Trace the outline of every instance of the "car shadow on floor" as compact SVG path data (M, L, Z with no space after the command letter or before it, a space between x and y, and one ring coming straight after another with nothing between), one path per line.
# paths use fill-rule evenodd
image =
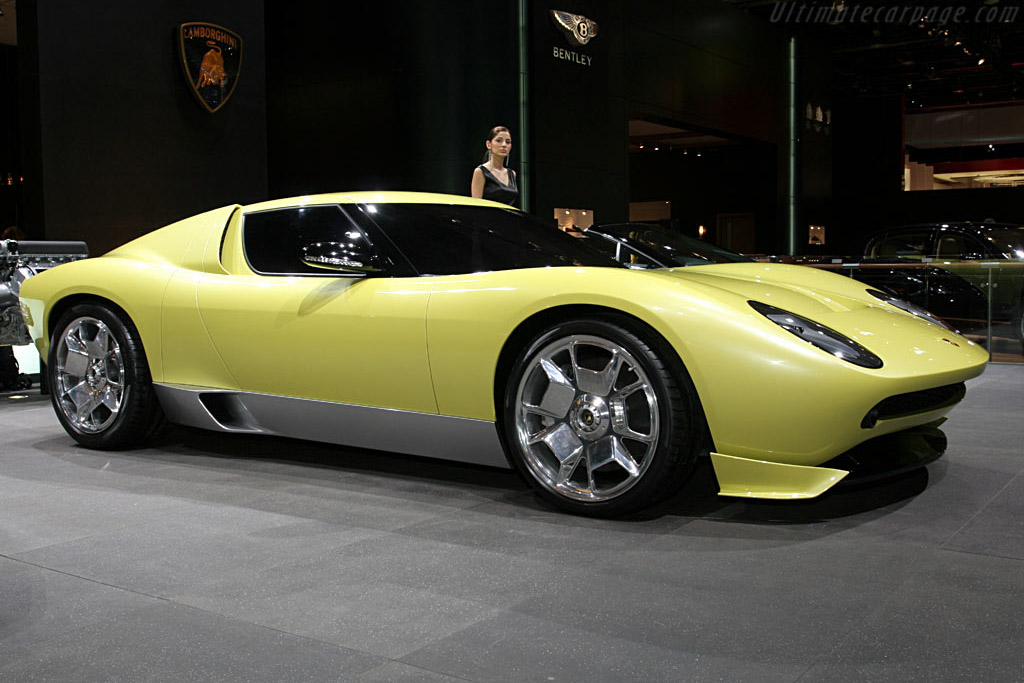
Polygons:
M361 472L383 480L411 480L447 487L451 485L471 487L485 499L511 506L525 507L524 513L555 511L543 499L537 496L515 471L376 451L348 448L286 438L223 434L175 426L141 456L158 460L169 458L183 463L182 456L203 456L202 467L262 471L267 462L285 465L288 477L302 476L303 469L292 465L309 466L309 481L329 487L332 478L323 474L323 468L352 475ZM717 495L718 487L709 459L703 457L678 493L657 506L627 517L623 521L643 522L663 517L704 518L748 524L772 524L801 525L865 515L875 517L902 506L927 488L929 481L929 470L923 467L910 472L866 483L838 486L813 500L765 500L724 497Z
M875 517L890 512L907 503L926 489L929 482L929 468L922 467L912 471L864 483L837 486L816 498L803 500L774 500L725 497L717 495L718 487L710 461L706 459L698 463L693 474L677 494L660 505L641 514L645 516L662 514L704 518L750 524L777 524L790 525L813 524L864 515Z

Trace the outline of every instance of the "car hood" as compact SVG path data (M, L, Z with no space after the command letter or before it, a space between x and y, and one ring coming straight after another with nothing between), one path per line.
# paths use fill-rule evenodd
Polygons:
M744 300L764 303L809 319L826 326L858 342L888 362L899 359L894 372L922 372L947 364L951 367L967 362L982 366L987 360L987 352L954 332L883 302L867 293L871 286L845 276L802 266L756 263L737 263L690 267L660 271L677 282L684 281L691 287L703 288L703 296L718 299L734 311L748 310L744 324L749 325L761 317L749 306L736 306Z
M802 266L756 263L733 263L670 269L660 272L696 285L702 285L734 294L750 300L772 305L813 319L837 313L860 310L879 305L880 301L867 293L869 286L845 276Z

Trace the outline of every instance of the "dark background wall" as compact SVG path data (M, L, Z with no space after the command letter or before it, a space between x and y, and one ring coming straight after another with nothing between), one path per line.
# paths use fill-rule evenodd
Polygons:
M267 193L266 102L263 1L259 0L221 0L215 3L186 0L109 0L99 3L19 1L19 56L24 61L22 142L26 168L24 228L31 237L87 240L93 253L99 253L161 225L220 205L264 199ZM240 34L244 42L240 81L229 102L213 115L201 107L190 92L178 57L175 32L178 25L191 20L220 24Z
M709 240L715 240L716 213L753 213L757 252L773 252L784 243L781 177L785 177L787 95L787 37L774 28L719 2L700 1L668 4L653 2L628 3L628 62L627 97L630 103L630 117L660 121L698 132L710 132L739 144L735 147L705 150L701 157L673 154L668 160L636 153L630 158L634 202L660 198L649 193L660 184L683 231L691 234L697 225L706 225Z
M17 47L8 45L0 45L0 92L4 93L0 109L0 231L20 222L20 190L21 164L20 139L18 121L18 70Z
M381 5L330 5L301 0L284 5L243 0L80 3L22 0L19 4L19 46L0 53L5 89L18 92L22 114L16 142L0 148L23 173L21 224L30 237L85 238L96 254L160 225L216 206L312 192L384 188L467 193L471 169L482 160L484 132L497 123L513 128L513 167L522 164L522 132L518 129L516 3L508 0L422 2L398 0ZM672 3L655 0L571 0L559 4L528 2L531 211L550 220L555 207L594 209L600 222L625 221L630 200L669 199L679 223L713 225L711 214L752 212L756 216L758 251L785 252L784 200L787 141L787 36L767 23L715 0ZM800 128L798 248L805 249L807 223L827 225L827 253L856 253L868 234L886 225L962 218L1020 220L1024 188L901 193L902 103L899 99L843 98L831 92L827 48L801 44L798 103ZM197 20L221 24L242 34L246 44L240 83L226 107L210 115L195 102L180 71L174 35L178 23ZM643 119L718 135L741 144L697 165L674 154L661 159L628 153L628 121ZM568 42L548 14L555 7L597 20L601 32L584 47ZM832 111L828 131L807 128L802 109L808 102ZM590 57L589 67L554 56L556 48ZM16 90L10 85L15 63L21 78Z
M914 223L993 219L1000 221L1024 223L1024 187L983 189L902 192L902 139L903 103L899 97L881 98L840 99L834 110L834 142L835 148L833 210L836 230L829 232L828 253L859 255L868 236L883 228Z
M776 224L777 191L776 184L777 160L774 144L748 144L704 150L699 158L694 152L647 153L643 152L631 154L630 190L633 201L671 201L674 226L688 236L697 237L697 226L704 225L707 231L707 241L716 241L716 223L718 214L754 214L755 226L770 226ZM767 229L757 231L757 253L774 253L775 233Z
M553 3L534 0L530 5L530 35L529 64L532 136L530 178L533 195L532 213L553 222L555 207L593 210L598 222L618 222L628 214L628 110L624 90L626 77L624 59L625 41L622 3L588 0ZM598 23L598 32L586 45L580 45L566 37L550 16L551 9L582 15ZM576 58L564 59L570 52Z
M699 0L684 2L573 0L559 4L532 2L530 65L533 141L531 164L535 214L550 219L555 207L594 209L598 223L627 221L629 201L672 200L673 217L681 223L714 223L715 200L726 201L716 212L755 212L765 250L772 249L778 219L777 146L784 135L786 37L747 14L718 2ZM642 119L691 130L707 131L744 142L743 148L699 166L680 155L629 155L628 126L630 119ZM582 47L566 39L549 16L551 8L581 14L598 22L599 33ZM589 67L553 55L557 47L591 58Z
M802 254L830 248L835 227L833 220L833 173L834 99L832 88L832 69L829 48L802 38L796 45L797 67L796 109L797 137L797 205L794 241L795 252ZM826 243L820 247L809 245L809 225L823 225L826 229ZM774 253L788 253L788 243L778 242ZM780 171L785 173L785 164L780 164Z
M472 168L482 160L485 132L496 123L511 127L514 141L513 168L528 154L532 213L551 220L555 206L594 209L600 222L625 221L630 200L643 200L652 186L670 193L681 217L703 217L712 210L756 214L760 251L778 251L779 167L785 135L786 37L753 17L714 0L668 3L655 0L575 0L557 6L537 0L528 1L529 130L519 131L517 3L507 0L392 1L381 5L326 4L305 0L285 4L223 0L217 3L113 0L98 7L24 0L19 7L23 154L25 172L23 225L33 237L87 239L96 254L162 224L223 204L326 191L400 189L467 194ZM174 29L180 22L197 20L221 24L244 35L245 45L241 80L231 100L216 114L205 113L188 92L176 52ZM648 166L628 155L628 121L636 117L743 140L746 156L724 155L711 176L679 162ZM550 19L551 8L585 15L600 23L599 35L584 47L569 42ZM554 56L555 49L569 50L592 60L588 66ZM728 202L728 207L710 207L712 197Z
M786 36L770 25L734 8L713 0L693 0L669 3L652 0L624 1L626 39L624 96L629 99L630 118L658 116L701 129L714 130L729 135L776 143L784 134Z
M324 3L305 0L267 5L268 96L270 195L276 197L316 192L378 189L447 192L468 195L473 168L483 160L487 131L496 124L510 127L517 145L517 62L515 2L500 0L454 0L432 3L404 0L381 3Z

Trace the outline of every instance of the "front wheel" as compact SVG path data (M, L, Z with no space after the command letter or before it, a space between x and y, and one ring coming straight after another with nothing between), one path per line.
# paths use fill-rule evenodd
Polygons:
M141 445L164 426L165 420L152 386L148 364L139 334L128 318L102 304L80 304L72 307L59 319L52 337L47 369L51 400L58 418L65 430L81 445L92 448L115 449Z
M617 516L653 505L677 490L690 470L702 445L703 421L695 391L685 369L663 341L641 336L618 322L585 319L556 325L535 338L517 359L506 388L503 410L504 437L516 467L548 501L571 512L593 516Z

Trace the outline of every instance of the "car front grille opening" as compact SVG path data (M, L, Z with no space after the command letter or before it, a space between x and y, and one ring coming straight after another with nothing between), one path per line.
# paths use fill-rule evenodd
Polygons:
M862 428L869 429L873 428L879 420L886 420L899 418L932 411L953 406L963 398L966 392L966 386L963 382L930 389L891 396L881 401L866 414L861 424Z

